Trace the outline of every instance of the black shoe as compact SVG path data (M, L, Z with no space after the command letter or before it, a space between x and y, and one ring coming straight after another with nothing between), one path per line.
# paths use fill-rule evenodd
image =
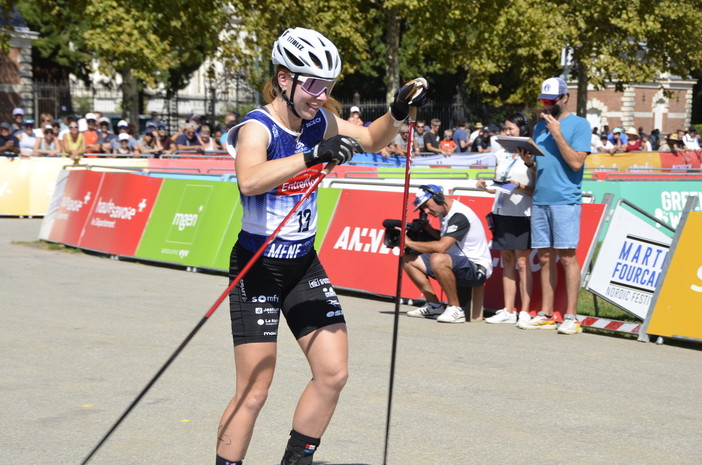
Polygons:
M299 455L294 452L290 450L286 450L283 457L280 465L312 465L312 454L307 454Z

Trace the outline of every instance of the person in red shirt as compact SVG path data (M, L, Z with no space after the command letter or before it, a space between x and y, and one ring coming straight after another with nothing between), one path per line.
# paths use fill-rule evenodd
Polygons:
M640 151L642 146L642 138L640 138L637 130L633 126L626 129L625 133L628 139L626 146L626 151L629 152L636 151Z
M444 155L449 155L456 151L456 143L453 139L453 131L449 129L444 131L443 138L439 143L440 148L443 150Z

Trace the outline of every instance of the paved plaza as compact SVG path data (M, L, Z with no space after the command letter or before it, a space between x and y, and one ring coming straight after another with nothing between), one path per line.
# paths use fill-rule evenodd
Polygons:
M399 327L398 352L387 465L470 465L572 465L654 464L695 465L702 463L702 351L694 347L647 344L632 340L589 333L573 336L558 335L555 331L523 331L511 326L480 323L449 325L403 316L410 307L403 306ZM56 250L29 243L37 240L41 219L0 218L0 412L0 462L5 465L48 464L79 464L197 323L228 284L225 277ZM219 309L92 460L91 464L207 465L214 463L215 434L221 412L233 392L234 374L227 304ZM383 460L394 303L357 295L341 294L350 334L350 378L334 417L315 458L319 465L381 465ZM304 359L286 328L280 338L277 372L267 405L261 415L245 464L272 465L278 463L287 439L296 399L310 376Z

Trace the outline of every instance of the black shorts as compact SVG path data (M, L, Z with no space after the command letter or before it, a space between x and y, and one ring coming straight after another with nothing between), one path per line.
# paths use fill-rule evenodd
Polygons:
M531 223L529 217L518 217L498 215L494 215L494 225L492 247L493 250L525 250L531 248Z
M260 257L244 277L229 294L231 322L234 345L256 342L277 342L278 326L281 310L294 337L298 339L320 328L345 321L341 306L328 277L318 258L315 250L306 255L295 259L283 259ZM230 257L230 283L254 254L236 243Z

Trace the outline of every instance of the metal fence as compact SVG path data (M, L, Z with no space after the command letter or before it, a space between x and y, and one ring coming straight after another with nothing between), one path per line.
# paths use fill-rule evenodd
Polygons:
M165 92L147 90L142 93L144 113L144 122L154 111L173 131L191 112L203 115L213 122L220 121L227 112L244 113L255 107L260 100L259 95L242 79L232 85L221 88L207 88L205 92L197 95L180 92L168 99ZM35 82L33 90L35 117L42 113L48 113L56 117L68 114L84 114L90 111L97 111L114 118L122 115L122 95L120 89L96 85L87 86L80 84ZM491 123L479 115L492 114L498 119L505 110L467 105L458 98L452 103L430 102L419 109L417 118L428 123L433 117L441 120L443 128L451 127L460 119L464 118L473 123L480 121L484 124ZM387 112L388 106L384 100L345 100L340 102L343 108L342 117L347 119L351 106L358 106L361 111L361 118L365 121L373 121Z
M244 81L229 88L218 89L209 87L203 94L195 95L179 92L168 99L165 91L145 91L139 95L143 100L141 107L145 110L143 120L147 120L154 111L172 129L176 129L186 116L192 113L202 115L215 122L229 112L239 112L251 108L256 100L256 95ZM108 116L117 117L123 115L122 102L122 94L119 89L92 85L88 86L59 83L35 82L33 86L33 108L36 116L42 113L49 113L55 118L68 114L84 114L93 110Z
M442 104L434 102L430 102L418 110L417 119L425 121L427 123L433 118L441 119L443 127L452 127L459 119L467 117L464 107L460 103L446 104ZM360 102L348 101L340 101L343 109L342 118L348 118L351 106L357 106L361 111L361 119L364 121L372 121L380 117L388 111L388 104L383 100L365 100Z

